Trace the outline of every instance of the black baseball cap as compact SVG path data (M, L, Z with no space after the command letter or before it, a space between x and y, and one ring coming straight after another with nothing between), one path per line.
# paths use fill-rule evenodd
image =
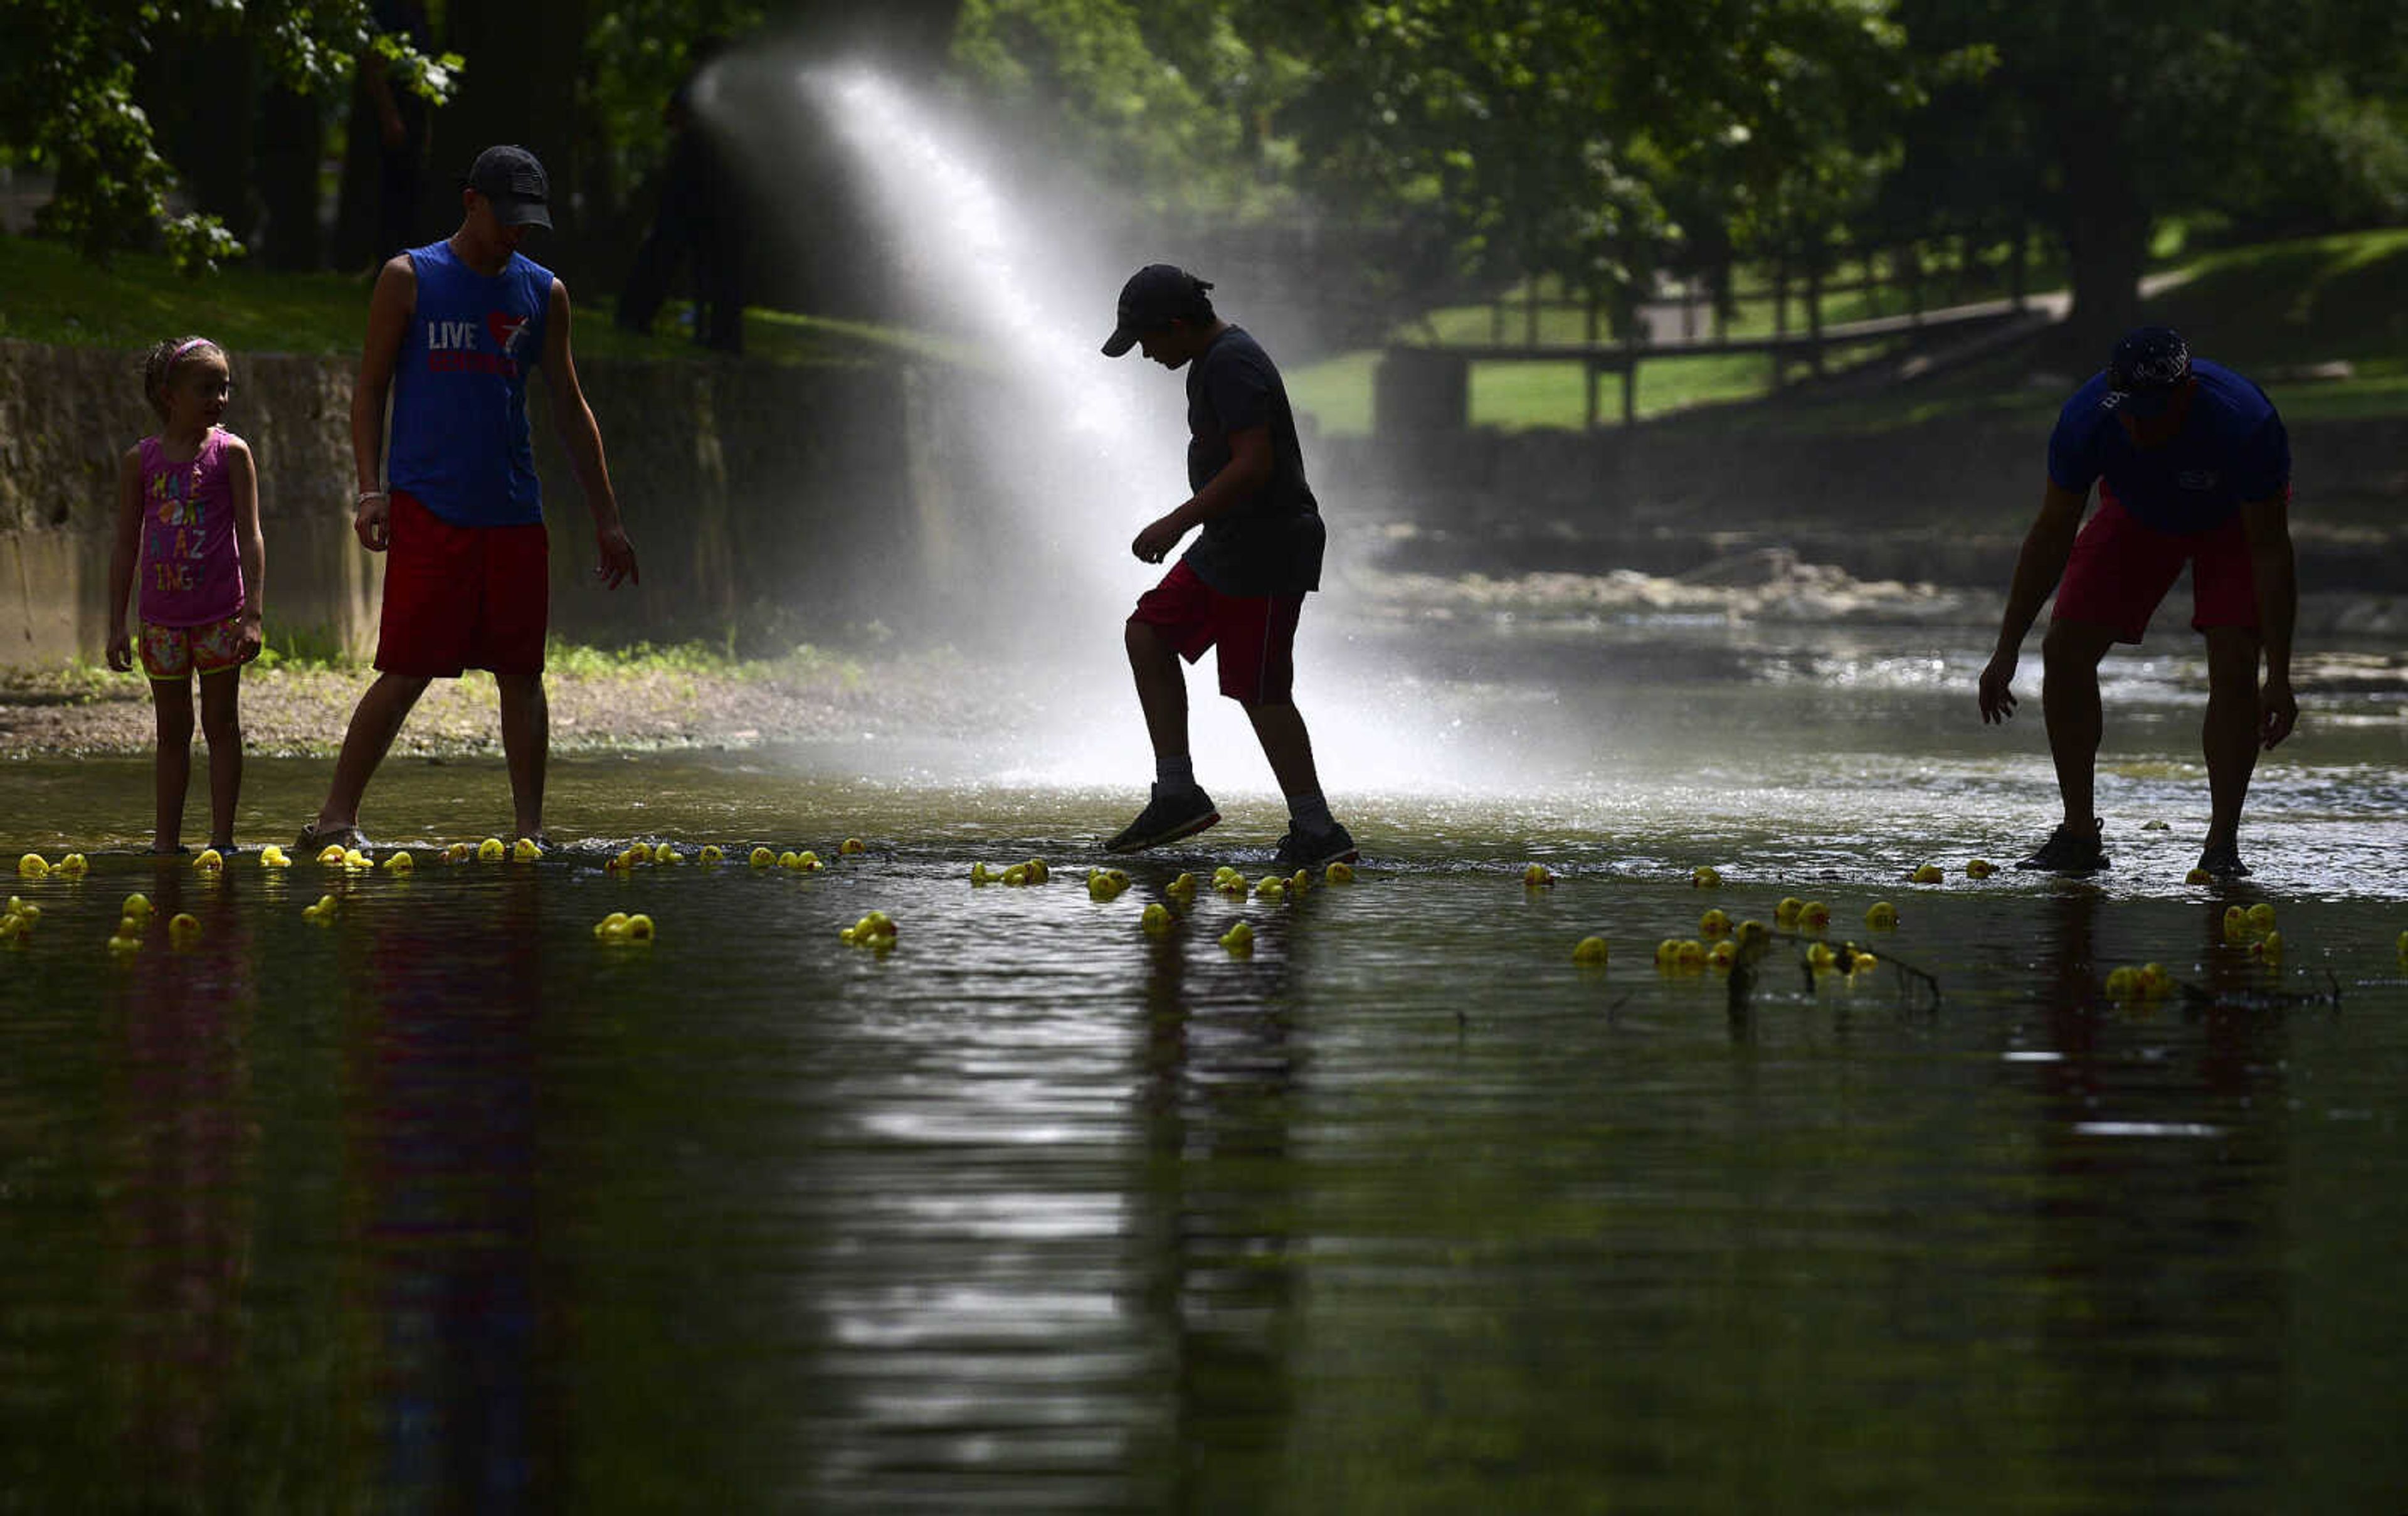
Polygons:
M495 145L481 152L464 181L464 187L477 191L491 204L497 219L505 225L533 225L550 229L552 225L548 211L548 176L533 152L515 145Z
M1116 327L1101 349L1106 357L1119 357L1136 344L1141 333L1165 327L1176 320L1196 318L1210 306L1206 294L1213 285L1171 264L1153 264L1141 268L1125 282L1119 297Z
M2109 391L2120 409L2143 416L2161 413L2191 376L2191 356L2185 339L2172 327L2149 325L2133 328L2118 339L2111 354L2107 369Z

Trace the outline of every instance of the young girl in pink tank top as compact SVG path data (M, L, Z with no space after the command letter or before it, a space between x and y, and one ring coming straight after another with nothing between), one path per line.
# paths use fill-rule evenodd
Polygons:
M129 602L138 600L139 658L150 679L158 720L156 853L181 853L181 816L190 776L194 679L198 676L202 727L209 747L212 846L230 851L242 770L238 672L261 649L264 558L253 460L246 443L218 425L233 393L227 354L208 339L193 337L156 344L145 358L144 391L162 426L159 433L137 443L121 461L116 541L111 560L108 665L121 672L133 668L136 644L126 625Z

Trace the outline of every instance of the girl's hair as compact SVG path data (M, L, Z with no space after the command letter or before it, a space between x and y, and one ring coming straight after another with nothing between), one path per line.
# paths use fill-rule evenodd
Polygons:
M204 350L225 357L224 350L208 338L194 335L157 342L146 352L143 366L143 378L145 397L163 423L168 418L166 396L176 369L185 361Z

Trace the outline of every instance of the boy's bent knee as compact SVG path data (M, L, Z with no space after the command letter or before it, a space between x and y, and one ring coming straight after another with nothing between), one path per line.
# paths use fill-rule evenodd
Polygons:
M2114 640L2114 628L2076 622L2054 621L2044 635L2042 649L2045 668L2056 670L2067 670L2096 667Z

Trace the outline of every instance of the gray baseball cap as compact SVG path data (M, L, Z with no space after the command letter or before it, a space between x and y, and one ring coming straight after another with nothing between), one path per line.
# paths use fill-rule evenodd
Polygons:
M548 176L533 152L515 145L495 145L481 152L463 183L465 187L477 191L491 204L497 219L505 225L533 225L549 229L553 225L548 212Z

